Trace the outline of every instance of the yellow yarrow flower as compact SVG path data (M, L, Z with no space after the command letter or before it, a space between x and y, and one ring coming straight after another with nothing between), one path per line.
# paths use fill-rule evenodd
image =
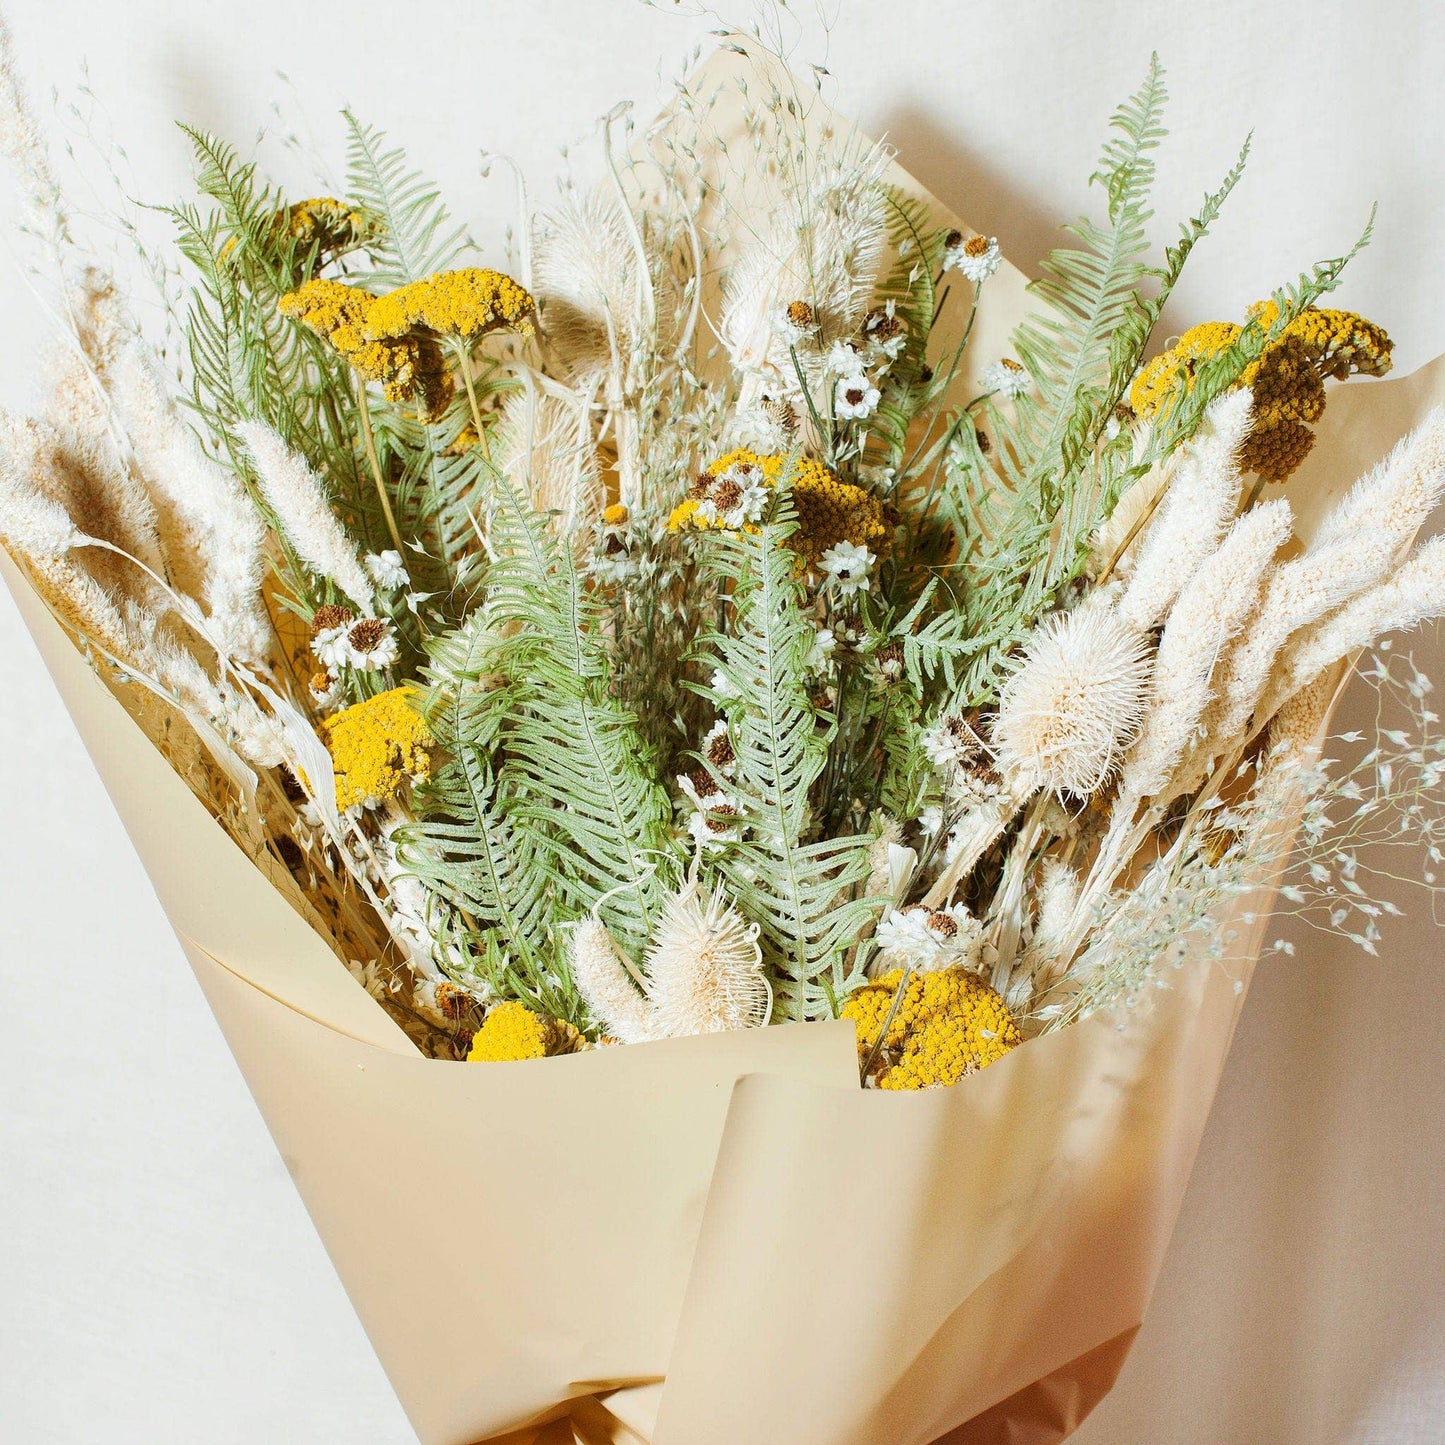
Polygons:
M1384 330L1352 312L1308 307L1241 375L1237 384L1252 389L1254 405L1251 433L1241 452L1241 467L1270 481L1284 481L1303 461L1315 441L1308 425L1318 420L1325 407L1324 379L1340 379L1356 373L1378 377L1390 369L1392 344ZM1128 401L1139 417L1152 416L1168 406L1182 372L1187 389L1198 364L1220 354L1237 340L1243 328L1228 322L1208 322L1187 330L1170 349L1143 366L1131 385ZM1267 328L1278 319L1278 307L1272 300L1251 305L1248 313Z
M434 743L425 722L411 701L419 695L416 688L397 687L347 708L318 724L334 763L337 808L341 810L394 797L408 781L424 779L430 775L430 751Z
M829 549L844 542L864 547L881 542L888 530L880 503L860 487L842 481L818 460L803 456L794 463L792 499L800 525L787 544L797 553L804 568L815 568ZM790 459L783 454L760 454L740 447L716 459L697 477L687 497L671 513L667 525L672 532L726 527L736 477L754 468L769 491L777 486ZM744 523L744 530L754 530L753 523Z
M377 340L404 336L418 328L471 341L493 330L510 329L526 334L532 333L535 303L531 295L507 275L487 268L468 268L436 273L377 298L367 318L368 334Z
M442 414L454 389L436 340L425 335L378 339L370 334L369 323L371 312L378 299L362 289L326 278L314 278L281 298L278 309L330 343L363 378L380 383L387 399L396 402L417 399L423 419L430 420Z
M493 1008L473 1038L467 1062L503 1062L542 1058L576 1051L584 1044L580 1033L568 1022L538 1013L515 1001L506 1001Z
M965 968L953 967L909 974L897 968L855 991L844 1004L841 1015L855 1021L860 1062L866 1061L887 1021L887 1030L869 1073L879 1089L908 1090L950 1085L996 1061L1021 1042L1021 1034L1002 997ZM904 991L895 1011L894 1002L901 985Z

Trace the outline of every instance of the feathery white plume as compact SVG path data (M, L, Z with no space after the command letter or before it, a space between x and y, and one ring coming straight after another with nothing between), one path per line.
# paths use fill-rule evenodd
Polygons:
M825 342L851 336L864 318L885 250L888 214L882 179L889 157L880 145L865 150L847 143L814 158L813 184L805 190L795 186L779 187L746 230L753 237L728 273L718 329L735 367L747 378L769 369L791 391L797 387L786 337L779 334L778 319L792 301L802 301L812 308L820 337Z
M249 420L236 425L237 434L254 461L260 487L296 552L318 574L329 579L366 614L373 610L373 592L356 549L332 511L320 481L304 460L291 452L282 438L266 424Z
M534 507L542 513L557 513L557 526L562 533L573 533L601 512L605 497L588 398L527 367L519 367L516 372L522 384L504 397L493 432L493 461L504 476L526 479Z
M1124 765L1120 792L1131 798L1162 797L1189 745L1195 741L1212 696L1211 686L1218 662L1228 643L1238 635L1256 606L1267 570L1291 535L1293 518L1289 503L1281 499L1254 508L1239 519L1216 551L1194 573L1171 610L1158 649L1150 692L1150 702L1139 737Z
M997 767L1013 792L1043 788L1062 794L1087 795L1106 783L1142 721L1144 687L1148 677L1148 654L1143 636L1106 606L1085 604L1068 613L1055 614L1039 625L1024 646L1022 661L1003 686L992 731Z
M1392 543L1397 556L1408 546L1445 491L1445 408L1435 408L1418 428L1400 441L1382 461L1356 483L1324 519L1312 543L1311 551L1357 534Z
M1354 598L1322 623L1295 638L1280 659L1259 709L1266 717L1285 699L1358 649L1369 646L1387 633L1410 630L1424 621L1445 615L1445 534L1426 542L1386 581Z
M271 649L271 627L261 600L265 531L261 518L232 473L208 456L179 414L161 382L155 356L137 336L122 348L109 372L110 389L156 511L161 544L170 581L180 591L203 603L209 616L209 633L228 656L247 661L263 660Z
M1236 460L1250 427L1251 396L1243 390L1228 393L1210 406L1200 430L1178 464L1154 518L1146 530L1129 573L1127 587L1119 605L1120 616L1140 632L1159 624L1189 577L1220 542L1235 515L1243 483Z
M652 1037L651 1006L634 982L612 938L600 920L594 917L584 919L573 927L568 944L573 982L596 1020L610 1036L624 1043L637 1043Z
M673 1037L757 1027L767 1023L772 1007L771 988L762 970L757 925L748 923L718 888L705 895L691 876L680 891L669 898L646 962L654 1033L656 1037Z

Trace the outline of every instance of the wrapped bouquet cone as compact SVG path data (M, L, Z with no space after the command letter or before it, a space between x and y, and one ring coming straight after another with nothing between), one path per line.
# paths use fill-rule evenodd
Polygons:
M124 686L91 665L9 557L0 568L140 856L339 1275L423 1445L640 1442L644 1445L926 1445L930 1442L1051 1442L1065 1438L1110 1387L1138 1330L1165 1252L1250 975L1291 828L1280 827L1275 861L1210 929L1230 941L1222 956L1192 941L1167 960L1124 1024L1106 1011L1029 1039L952 1087L916 1091L862 1090L851 1018L671 1038L485 1067L424 1057L307 921L230 839L127 713ZM1288 483L1302 540L1318 515L1445 396L1440 362L1408 378L1339 388L1322 420L1312 456ZM1023 276L1003 262L989 284L956 383L964 389L1001 353L1027 306ZM444 1290L405 1243L441 1234L447 1240ZM750 132L743 108L716 123L741 149ZM894 165L889 183L943 211Z

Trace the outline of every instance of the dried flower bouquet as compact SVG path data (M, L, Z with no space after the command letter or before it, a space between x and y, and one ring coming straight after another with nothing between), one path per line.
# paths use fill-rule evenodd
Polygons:
M1157 1039L1137 1002L1191 958L1231 959L1262 922L1256 896L1304 816L1302 873L1284 895L1375 948L1378 916L1352 845L1375 828L1439 861L1438 744L1423 677L1383 653L1371 670L1406 712L1345 769L1319 762L1317 743L1344 664L1385 636L1445 613L1445 547L1413 541L1445 489L1445 414L1435 411L1307 525L1286 483L1311 453L1331 382L1388 371L1391 341L1372 321L1321 305L1364 240L1258 303L1157 347L1156 324L1185 263L1240 177L1246 154L1157 260L1145 236L1164 91L1158 63L1115 115L1096 177L1104 202L1022 297L996 239L969 233L899 178L886 150L839 126L758 35L734 38L650 129L607 121L603 181L522 218L506 272L483 267L437 193L381 135L351 117L346 196L289 200L222 140L194 131L199 199L172 208L188 294L177 346L147 340L112 277L78 243L9 62L2 127L64 333L44 418L5 417L0 446L0 536L30 585L210 815L427 1056L493 1064L841 1018L865 1089L946 1087L1089 1020ZM570 1376L590 1386L648 1377L626 1368Z

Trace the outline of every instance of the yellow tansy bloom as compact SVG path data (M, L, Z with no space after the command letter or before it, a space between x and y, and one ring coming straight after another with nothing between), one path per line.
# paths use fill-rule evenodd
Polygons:
M376 299L367 319L368 335L377 340L404 336L418 328L471 341L491 331L504 328L531 334L536 303L528 292L505 274L481 267L440 272L404 286Z
M369 333L369 319L377 298L359 288L325 278L314 278L281 299L279 309L327 341L363 378L380 383L387 400L398 402L417 399L424 419L433 419L442 413L451 397L453 386L436 340L424 335L377 339Z
M423 718L411 704L418 691L408 686L387 691L345 709L318 724L333 759L338 810L394 797L408 781L429 777L432 740Z
M1352 312L1308 307L1242 374L1237 385L1252 388L1254 399L1253 426L1241 453L1241 467L1270 481L1284 481L1303 461L1315 441L1308 424L1318 421L1325 407L1324 379L1340 379L1355 373L1378 376L1390 369L1392 344L1384 330ZM1129 402L1136 415L1148 417L1167 405L1182 370L1187 388L1197 365L1219 354L1239 337L1242 327L1228 322L1208 322L1190 329L1170 348L1143 367L1130 387ZM1268 328L1278 317L1278 308L1272 300L1251 305L1250 314Z
M911 973L903 986L904 969L896 969L855 991L844 1004L841 1016L855 1020L860 1062L872 1052L902 984L904 989L871 1070L871 1077L880 1089L909 1090L952 1084L994 1062L1022 1041L1018 1027L1000 995L963 967Z
M287 236L306 244L316 243L323 252L337 254L357 248L375 233L376 224L373 218L343 201L332 197L316 197L294 203L278 214L277 220Z
M862 488L842 481L818 460L803 456L794 464L792 498L800 525L788 542L805 568L815 568L829 549L844 542L859 546L877 545L888 533L881 504ZM736 485L733 478L754 468L769 489L775 488L789 461L783 454L760 454L740 447L716 459L697 477L687 497L672 511L667 526L672 531L726 527Z
M583 1042L577 1030L567 1022L538 1013L515 1001L506 1001L493 1008L473 1038L467 1062L500 1062L536 1059L577 1051Z

